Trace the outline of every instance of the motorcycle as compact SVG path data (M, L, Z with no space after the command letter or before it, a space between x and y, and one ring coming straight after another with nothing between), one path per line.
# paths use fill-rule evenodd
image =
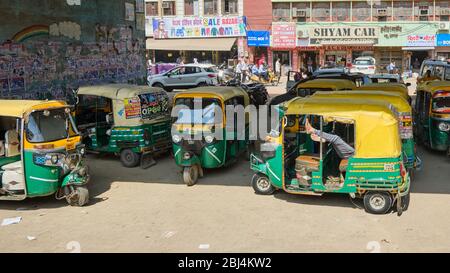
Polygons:
M248 94L250 98L251 104L255 105L258 109L260 105L264 105L268 102L269 96L268 92L264 84L259 83L255 82L242 83L239 78L237 74L235 77L228 81L224 82L221 86L235 86L240 87L245 90Z

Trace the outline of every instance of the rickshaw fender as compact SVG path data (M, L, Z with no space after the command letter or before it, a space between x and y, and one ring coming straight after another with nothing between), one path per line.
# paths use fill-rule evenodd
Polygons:
M64 187L70 185L75 185L79 186L87 184L89 179L88 180L88 176L84 177L82 177L75 173L71 173L73 174L70 174L65 177L64 177L61 187Z

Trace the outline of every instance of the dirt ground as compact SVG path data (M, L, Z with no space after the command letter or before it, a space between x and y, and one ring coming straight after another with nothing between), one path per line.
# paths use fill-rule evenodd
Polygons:
M255 194L250 186L252 174L247 161L243 160L226 169L208 171L195 187L186 187L182 182L180 170L169 156L160 158L157 165L147 170L123 168L117 158L92 155L88 157L93 177L90 185L91 203L86 208L68 207L64 201L58 201L51 197L26 200L22 202L0 202L0 219L21 216L23 220L18 224L0 227L0 252L450 252L450 216L450 159L441 154L419 148L419 154L424 163L423 170L417 173L412 185L411 206L400 218L395 213L379 216L367 214L361 207L361 202L352 203L347 195L330 194L319 197L299 196L278 192L273 196L260 196Z

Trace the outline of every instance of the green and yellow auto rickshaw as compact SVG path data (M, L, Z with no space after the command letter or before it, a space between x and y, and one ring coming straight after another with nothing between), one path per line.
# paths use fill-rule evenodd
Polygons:
M402 96L395 92L377 91L357 91L352 91L324 92L317 92L313 97L332 98L347 100L357 99L358 100L369 100L384 101L393 105L397 109L396 113L399 119L400 133L402 143L403 159L405 160L404 164L410 175L412 178L413 171L421 168L421 161L416 152L416 146L414 141L412 108L408 102Z
M166 92L162 89L144 86L112 84L98 86L82 87L77 91L76 123L84 138L87 150L98 153L113 153L119 155L123 166L130 168L140 165L144 169L156 164L154 156L171 150L171 140L170 135L171 121L169 109L169 98Z
M415 115L414 120L415 124L415 136L419 144L422 144L434 150L446 152L450 157L450 81L430 81L418 86L417 94L415 102Z
M256 172L252 179L252 186L257 194L271 194L277 189L282 189L288 193L308 195L321 195L325 193L347 193L353 198L363 198L366 211L376 214L383 214L388 212L396 201L398 214L406 210L409 202L410 177L404 165L397 117L392 111L393 106L384 103L355 100L350 103L337 99L311 98L296 98L279 107L280 125L278 130L273 130L271 134L251 157L251 169ZM324 133L336 135L354 148L354 153L346 158L341 158L334 145L324 142ZM308 120L320 132L314 137L307 133L306 126Z
M86 186L89 181L88 169L83 160L85 151L71 115L71 110L66 103L57 101L5 100L0 100L0 200L23 200L27 198L46 196L54 194L57 199L66 199L69 204L75 206L83 206L89 202L89 193Z
M203 169L212 169L227 166L237 161L240 155L248 151L248 115L245 113L245 128L237 128L240 126L227 126L227 119L226 110L228 106L237 107L245 107L249 105L249 96L241 87L201 87L178 93L174 98L174 112L173 116L176 117L172 130L173 150L175 160L177 165L183 168L183 179L187 186L193 186L197 181L199 176L203 177ZM234 124L236 124L239 117L234 113ZM243 131L239 129L244 129L246 135L237 136Z
M411 98L409 95L408 87L405 84L401 83L373 83L369 84L366 84L361 86L356 90L367 91L382 91L396 93L400 95L411 104Z

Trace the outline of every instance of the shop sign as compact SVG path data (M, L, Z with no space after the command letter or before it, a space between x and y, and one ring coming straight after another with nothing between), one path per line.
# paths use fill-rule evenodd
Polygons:
M359 44L373 44L377 42L379 31L379 27L375 26L364 27L346 26L328 26L326 27L314 27L309 30L310 38L310 43L314 45L327 44L346 44L350 45Z
M450 46L450 34L437 34L437 46Z
M407 37L406 46L429 47L434 47L436 44L436 35L408 35Z
M248 31L247 34L247 46L264 47L269 47L270 45L270 32L268 31Z
M399 37L399 34L401 34L403 30L403 27L398 25L394 26L386 25L380 28L380 34L385 37L383 38L390 39L395 39Z
M297 45L297 38L296 23L273 23L272 26L272 47L277 48L295 48Z
M209 38L232 37L246 37L246 17L238 16L230 16L224 17L218 16L216 17L180 17L157 19L159 18L153 18L153 31L155 39L165 39L188 38Z

